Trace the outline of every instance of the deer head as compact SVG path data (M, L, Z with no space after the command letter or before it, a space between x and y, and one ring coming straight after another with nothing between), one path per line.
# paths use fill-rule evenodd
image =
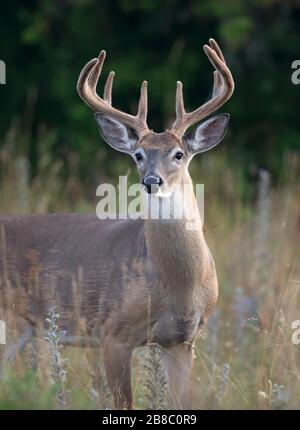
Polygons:
M183 183L188 173L187 169L190 161L194 155L209 150L218 144L225 135L229 120L229 114L220 114L203 122L191 132L186 133L191 126L205 118L224 104L232 95L234 88L234 82L221 50L214 39L209 39L209 45L204 45L204 51L215 69L214 74L214 82L212 98L192 112L186 112L183 99L182 83L178 81L176 93L176 119L172 127L161 133L156 133L149 129L147 123L147 81L142 82L138 111L135 116L126 113L112 107L112 88L114 76L114 72L110 72L105 85L103 99L97 95L96 88L106 55L105 51L101 51L98 58L92 59L83 69L78 80L77 89L80 96L84 102L96 112L95 117L100 129L101 135L110 146L119 151L129 153L135 160L142 184L146 187L146 192L162 196L170 195L178 184Z

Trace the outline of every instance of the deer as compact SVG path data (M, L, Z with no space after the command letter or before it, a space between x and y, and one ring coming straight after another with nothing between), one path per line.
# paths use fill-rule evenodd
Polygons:
M112 107L112 91L114 72L109 73L102 98L98 95L96 89L106 55L104 50L85 65L80 74L77 85L78 94L86 105L93 110L102 138L114 149L132 157L136 165L142 188L153 204L170 201L176 189L181 197L180 204L187 209L188 216L199 228L186 229L185 217L164 219L159 218L100 220L95 215L69 214L56 214L0 215L0 225L3 239L0 243L0 289L7 289L7 279L12 290L24 285L24 296L27 303L23 310L21 326L25 334L25 327L32 334L36 325L46 315L53 285L51 280L55 279L55 300L61 304L61 326L67 331L66 342L74 346L92 346L101 347L107 380L113 397L115 409L132 409L131 364L132 354L135 348L153 344L161 346L168 384L171 406L176 409L190 408L195 338L206 323L218 300L218 284L215 263L204 237L203 224L188 168L193 157L218 145L228 129L229 114L210 115L222 106L231 96L234 90L234 80L219 46L213 38L203 48L214 69L212 98L190 113L185 110L182 82L178 81L176 92L176 119L171 128L161 132L150 130L147 124L148 97L146 80L142 83L137 115L132 115ZM74 293L79 303L79 312L86 325L85 337L76 337L74 326L75 316ZM71 284L80 266L80 288L75 294ZM37 285L37 294L29 294L28 286L35 281ZM200 122L191 132L187 129ZM23 335L23 340L31 337Z

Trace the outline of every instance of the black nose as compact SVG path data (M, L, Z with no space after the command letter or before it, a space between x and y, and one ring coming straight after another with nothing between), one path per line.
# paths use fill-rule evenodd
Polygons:
M159 188L163 183L163 182L162 178L156 176L150 175L149 175L142 180L142 184L146 187L147 192L150 194L155 194L157 193Z

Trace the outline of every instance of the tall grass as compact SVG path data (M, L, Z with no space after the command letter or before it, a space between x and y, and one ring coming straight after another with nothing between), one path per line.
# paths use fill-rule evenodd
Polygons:
M196 344L196 358L192 409L291 409L300 407L300 347L291 343L292 321L300 318L300 187L292 173L288 175L290 180L274 189L270 174L262 169L254 186L256 197L249 201L241 198L238 182L240 173L221 157L217 155L201 162L201 175L196 172L197 180L205 182L205 233L216 262L220 288L220 299L216 310ZM111 400L101 360L95 350L66 348L62 351L56 341L58 335L55 330L57 315L55 311L48 321L50 325L46 342L42 335L39 341L42 345L33 359L30 345L8 362L7 356L3 358L0 385L0 409L29 408L111 408ZM0 212L33 212L64 211L77 212L94 211L94 203L87 198L83 184L75 177L62 180L60 163L52 163L45 154L38 163L38 172L34 179L30 179L28 163L24 157L14 158L8 144L0 153L1 170L0 193ZM134 357L134 389L137 408L165 408L165 386L163 369L158 349L150 350L150 355L137 353ZM285 168L295 171L300 166L293 160Z

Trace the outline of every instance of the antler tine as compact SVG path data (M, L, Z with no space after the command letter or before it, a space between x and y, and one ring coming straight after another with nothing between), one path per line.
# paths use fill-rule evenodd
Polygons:
M186 116L185 107L184 108L183 89L183 85L181 81L177 81L176 94L176 100L175 104L176 112L176 120L174 124L173 125L172 129L177 130L177 128L179 129Z
M99 54L98 59L98 61L94 68L92 69L90 74L88 78L88 84L90 88L93 92L96 92L96 89L98 81L102 71L103 66L106 56L106 51L102 50Z
M213 97L214 97L218 94L223 83L221 74L217 71L218 70L214 71L214 78ZM209 41L210 47L216 52L220 59L221 60L226 64L226 62L223 54L217 42L212 38L210 38Z
M210 46L206 45L205 44L203 48L207 56L212 64L217 70L220 74L226 87L228 88L228 92L227 96L229 96L228 98L232 95L234 88L234 82L230 71L225 62L223 62L216 52L216 51L211 48Z
M148 85L147 81L143 81L142 85L141 86L139 103L138 108L138 112L137 116L140 122L144 124L146 123L148 110L148 100L147 85Z
M187 129L192 125L206 117L223 105L231 96L234 90L234 82L230 71L226 64L223 54L218 44L214 39L210 39L209 42L210 46L206 45L203 48L207 56L215 69L214 76L213 98L195 110L189 113L185 113L182 92L182 85L177 84L176 99L176 120L173 125L172 130L176 132L178 135L182 136Z
M140 137L142 137L150 131L147 125L147 84L145 81L142 85L138 112L136 116L131 115L114 108L111 106L112 96L112 89L114 76L114 72L109 73L105 86L103 99L96 93L96 88L102 69L106 55L106 51L101 51L98 58L91 60L82 70L79 77L77 85L77 91L84 102L91 108L96 111L110 116L124 123L135 130Z
M217 71L214 71L214 80L213 97L218 94L219 91L222 84L223 83L221 74ZM210 46L217 54L221 61L222 60L226 65L226 61L222 52L217 42L212 38L210 38L209 41Z
M214 82L213 93L213 97L218 94L219 91L222 84L222 77L220 73L216 70L215 72L214 70ZM209 41L210 46L217 54L221 61L222 60L226 65L226 62L223 54L217 42L212 38L210 38Z
M226 62L223 54L221 50L221 49L216 41L212 38L210 38L209 41L210 46L216 53L222 62L223 61L226 65Z
M177 81L176 96L176 112L177 118L182 119L184 119L183 118L185 114L184 102L183 95L183 85L181 81Z
M113 82L115 74L113 71L111 71L108 76L107 80L105 84L104 91L104 99L111 107L112 99L112 90Z
M77 86L77 91L79 95L86 104L90 107L94 109L94 105L92 101L86 99L87 93L87 88L86 83L89 77L91 72L95 67L95 65L99 62L98 58L94 58L87 63L82 70L78 79Z

